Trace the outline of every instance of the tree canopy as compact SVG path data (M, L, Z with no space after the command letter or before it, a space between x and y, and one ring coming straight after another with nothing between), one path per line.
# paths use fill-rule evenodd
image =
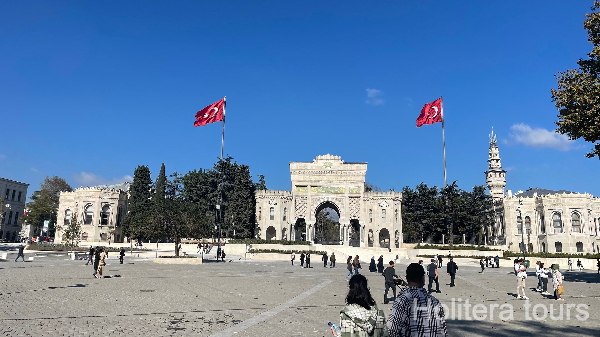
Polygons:
M584 27L588 32L588 40L593 46L592 51L587 54L588 59L580 59L577 63L579 68L560 72L556 75L557 81L557 89L552 89L552 100L555 104L559 112L556 131L562 134L567 134L571 140L582 138L586 141L594 144L591 152L587 153L588 158L596 157L600 158L600 68L600 14L598 10L600 6L600 1L596 0L592 8L592 12L587 14L584 23Z
M62 178L57 176L49 177L47 176L40 185L40 190L34 192L30 199L32 201L26 204L27 211L27 215L21 218L21 223L26 222L35 227L34 232L38 234L43 225L44 221L48 220L49 222L48 236L54 236L56 225L60 192L65 191L69 192L73 190L69 184Z

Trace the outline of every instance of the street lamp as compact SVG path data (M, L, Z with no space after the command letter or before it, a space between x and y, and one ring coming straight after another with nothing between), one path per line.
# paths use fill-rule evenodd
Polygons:
M4 225L6 213L9 212L5 209L11 209L11 208L10 204L6 204L4 205L4 209L1 213L2 215L1 224L2 228L1 226L2 237L0 237L0 240L3 240L5 236L4 227L6 226Z
M519 218L521 222L521 234L522 238L521 247L523 254L523 261L525 261L525 252L524 235L524 231L525 229L523 223L521 206L523 205L523 200L521 199L519 199L519 207L518 205L517 210L519 213Z

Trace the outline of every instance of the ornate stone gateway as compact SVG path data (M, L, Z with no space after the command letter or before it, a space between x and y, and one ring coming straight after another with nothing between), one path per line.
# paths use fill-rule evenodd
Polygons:
M309 241L314 241L316 216L321 209L328 207L338 213L340 226L340 241L346 244L389 248L400 247L402 240L401 202L402 196L400 192L365 192L364 187L367 163L345 163L340 156L326 155L318 156L311 162L290 162L292 191L269 190L256 192L256 203L257 236L264 239L291 240L300 239L302 235Z

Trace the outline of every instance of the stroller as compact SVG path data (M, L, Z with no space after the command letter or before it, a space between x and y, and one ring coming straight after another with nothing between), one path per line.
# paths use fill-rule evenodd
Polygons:
M394 279L394 283L396 287L397 287L399 292L403 292L404 291L408 288L408 284L405 280L400 277Z

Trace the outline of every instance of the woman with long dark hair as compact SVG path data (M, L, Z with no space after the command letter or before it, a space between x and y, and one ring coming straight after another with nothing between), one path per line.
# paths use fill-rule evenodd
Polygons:
M377 337L388 336L385 329L386 321L383 310L378 309L375 301L372 297L367 283L367 279L362 275L358 274L353 276L350 280L349 285L349 290L346 299L346 305L340 313L340 327L342 332L342 336L373 337Z

